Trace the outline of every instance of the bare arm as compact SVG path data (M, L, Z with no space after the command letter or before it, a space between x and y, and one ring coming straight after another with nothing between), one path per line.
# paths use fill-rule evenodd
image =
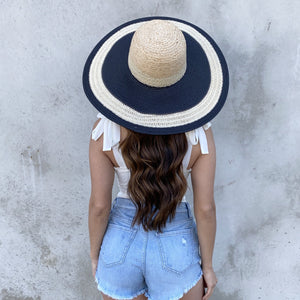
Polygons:
M90 256L92 260L97 260L105 231L107 226L109 216L111 208L112 194L112 190L114 179L114 169L112 164L108 157L103 152L103 136L102 134L96 142L90 138L89 151L89 158L91 181L91 193L89 205L89 216L88 220L90 243ZM100 119L95 122L93 129L100 120Z
M205 131L208 144L208 148L209 154L200 154L192 168L191 177L194 199L194 210L197 227L200 248L202 267L204 269L212 269L212 260L216 230L216 209L214 199L214 184L216 160L216 152L212 130L210 128Z

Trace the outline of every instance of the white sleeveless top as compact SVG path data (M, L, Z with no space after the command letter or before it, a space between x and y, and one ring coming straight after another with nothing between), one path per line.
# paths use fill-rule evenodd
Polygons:
M127 187L130 177L130 170L126 166L125 162L122 156L121 152L118 148L119 143L120 139L120 125L110 120L100 113L98 113L96 118L101 118L100 122L97 125L92 132L92 139L96 141L104 133L103 140L103 151L110 151L112 148L115 159L120 167L114 167L117 178L119 190L117 197L130 198L127 193ZM191 171L191 168L187 169L191 154L192 150L192 145L196 145L199 141L202 154L208 154L208 148L206 136L204 130L207 130L211 125L210 121L204 125L186 133L188 144L188 148L183 160L183 171L186 178L187 178ZM185 194L181 202L187 202Z

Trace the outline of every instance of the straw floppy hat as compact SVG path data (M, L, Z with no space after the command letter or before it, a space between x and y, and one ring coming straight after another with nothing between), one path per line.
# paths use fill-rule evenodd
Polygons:
M220 49L209 35L194 24L175 18L159 16L136 19L120 25L102 38L89 55L85 64L83 74L83 85L86 96L96 109L109 119L122 126L137 132L160 135L186 132L202 126L214 118L223 106L227 96L229 83L228 68L224 57Z

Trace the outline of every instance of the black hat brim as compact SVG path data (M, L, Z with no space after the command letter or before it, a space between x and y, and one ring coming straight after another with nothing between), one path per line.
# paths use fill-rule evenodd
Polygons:
M147 17L130 21L116 28L109 33L96 45L86 61L83 74L83 86L86 95L95 108L102 113L108 118L120 125L135 131L150 134L168 134L186 132L205 124L214 118L222 108L227 97L229 83L228 68L224 57L220 49L211 37L201 29L195 25L179 19L167 17ZM204 36L210 43L214 49L218 57L222 70L222 90L216 104L210 112L193 122L183 125L167 127L155 127L143 126L129 121L116 114L112 109L108 109L95 95L91 87L89 79L89 72L93 59L103 44L114 34L121 29L131 24L150 20L153 19L163 19L179 21L193 27ZM125 35L116 41L107 54L97 76L101 76L106 89L123 104L142 114L166 115L175 113L179 113L195 106L204 98L211 84L211 72L208 60L205 52L197 41L190 35L183 31L187 46L187 68L183 77L177 82L171 86L159 88L148 86L140 82L132 75L128 66L128 53L133 32Z

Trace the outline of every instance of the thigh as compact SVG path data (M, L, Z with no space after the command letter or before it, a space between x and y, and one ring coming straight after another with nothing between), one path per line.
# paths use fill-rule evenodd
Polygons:
M201 278L194 287L189 290L182 298L179 299L183 300L187 300L202 299L202 298L205 294L203 280L203 275Z

